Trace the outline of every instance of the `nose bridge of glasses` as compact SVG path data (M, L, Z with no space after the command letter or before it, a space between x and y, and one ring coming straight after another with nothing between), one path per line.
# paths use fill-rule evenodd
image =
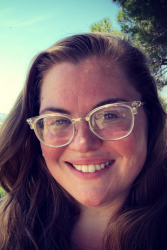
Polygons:
M73 124L78 121L84 121L84 120L88 122L89 121L89 117L80 117L82 118L77 118L75 119L74 117L73 122Z

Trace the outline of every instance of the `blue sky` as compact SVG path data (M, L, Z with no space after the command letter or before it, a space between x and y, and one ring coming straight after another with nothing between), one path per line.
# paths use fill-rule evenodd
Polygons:
M58 40L66 36L83 32L89 32L91 24L97 22L106 17L111 19L113 27L118 29L119 27L116 21L116 16L120 8L114 4L111 0L32 0L0 0L0 113L8 113L13 105L25 82L27 70L33 57L40 51L48 47Z
M89 32L91 24L97 22L106 17L108 17L112 20L113 28L118 28L118 25L116 21L116 17L119 7L117 6L109 0L39 0L31 0L27 1L23 0L0 0L0 113L8 113L10 110L24 84L27 70L31 61L35 54L51 45L57 40L69 35L76 33Z

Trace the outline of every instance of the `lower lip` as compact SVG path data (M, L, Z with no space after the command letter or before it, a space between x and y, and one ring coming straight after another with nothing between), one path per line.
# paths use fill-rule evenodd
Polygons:
M110 168L114 163L116 161L112 161L111 164L104 168L98 171L92 172L91 173L87 172L78 171L78 170L71 166L71 164L67 163L66 163L70 169L73 173L74 174L80 178L85 179L93 179L101 177L101 176L106 174Z

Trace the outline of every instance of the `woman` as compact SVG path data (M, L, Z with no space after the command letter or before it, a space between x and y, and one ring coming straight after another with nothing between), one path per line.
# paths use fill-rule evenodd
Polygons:
M40 53L35 59L30 69L25 86L2 128L0 142L0 178L2 186L8 194L1 206L1 249L5 250L14 249L27 249L96 250L160 250L167 249L167 218L166 214L167 204L166 135L166 116L158 98L156 86L153 78L150 73L145 56L127 41L109 35L92 33L72 36L59 41L50 48Z

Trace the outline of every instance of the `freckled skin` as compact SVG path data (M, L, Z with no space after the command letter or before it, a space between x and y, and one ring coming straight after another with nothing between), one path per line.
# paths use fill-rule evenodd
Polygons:
M143 107L139 107L137 116L135 114L135 124L132 133L126 138L116 141L105 141L100 139L91 132L86 121L81 121L76 124L77 131L74 139L69 145L59 148L51 148L41 144L42 152L48 168L50 172L57 182L73 196L77 201L86 206L95 207L108 205L112 206L118 203L122 203L130 190L132 184L140 172L144 164L147 151L147 119ZM102 58L91 57L75 65L71 63L63 63L56 65L48 71L44 77L41 92L41 99L40 112L50 106L65 109L74 117L84 117L92 110L94 106L101 102L110 98L120 98L129 101L140 101L142 96L135 90L121 69L106 59ZM66 162L72 162L78 160L78 165L80 160L80 159L95 159L97 165L98 159L103 161L114 160L114 164L106 170L104 174L98 178L92 179L82 179L73 174Z

